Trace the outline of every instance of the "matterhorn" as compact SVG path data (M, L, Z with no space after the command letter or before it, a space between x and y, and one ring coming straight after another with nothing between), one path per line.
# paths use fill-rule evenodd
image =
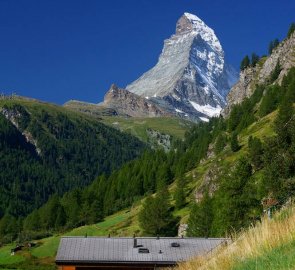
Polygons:
M147 104L152 104L158 108L167 115L177 115L188 120L199 121L209 121L209 118L219 115L222 109L226 104L226 96L230 89L237 80L237 72L229 65L225 62L225 55L219 40L212 29L205 24L202 20L195 15L189 13L185 13L178 21L176 25L176 33L168 39L164 41L164 47L156 65L136 80L127 86L126 90L138 97L141 101L145 99ZM103 106L111 106L117 102L112 102L108 99ZM161 113L153 114L148 113L147 116L161 116ZM115 107L120 113L120 108Z

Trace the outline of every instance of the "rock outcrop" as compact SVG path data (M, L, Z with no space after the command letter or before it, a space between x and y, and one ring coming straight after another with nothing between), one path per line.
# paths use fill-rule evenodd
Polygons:
M247 97L251 96L253 93L257 84L262 84L266 83L269 79L278 62L281 68L281 71L277 79L274 83L281 83L283 78L287 73L291 67L295 66L295 32L291 36L291 37L281 42L277 48L275 48L270 56L266 58L262 58L258 64L254 67L250 67L241 72L239 81L234 85L227 96L227 100L228 104L224 111L225 114L228 114L232 106L241 102Z
M120 88L113 84L110 89L106 94L104 98L103 106L109 108L116 110L120 114L124 114L133 117L151 117L168 116L172 115L166 110L145 98L141 97L126 90Z

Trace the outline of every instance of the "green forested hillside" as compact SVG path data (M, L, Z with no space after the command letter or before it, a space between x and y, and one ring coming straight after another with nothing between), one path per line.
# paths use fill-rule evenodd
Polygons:
M192 209L192 214L189 220L189 234L196 236L221 236L234 229L239 229L257 220L262 213L261 202L263 198L272 198L280 204L293 194L294 158L293 151L293 113L295 69L292 69L284 79L281 86L277 85L259 85L252 96L233 108L229 117L225 119L221 117L213 119L208 123L200 123L187 132L184 141L177 141L169 153L161 151L148 151L139 158L126 164L120 169L115 171L109 176L100 176L90 186L83 190L75 190L66 194L61 198L54 197L43 207L29 216L25 221L26 229L34 230L39 229L32 225L37 217L44 217L60 208L65 217L59 224L45 221L38 224L40 230L50 229L58 231L63 228L72 228L80 225L94 223L106 216L131 205L139 199L155 192L161 192L171 185L170 192L173 200L168 203L159 199L160 205L168 205L165 209L156 208L147 210L156 215L156 211L171 211L176 213L186 207L187 202L196 200L192 197L188 201L187 196L191 192L191 196L196 196L201 203L196 204ZM194 228L195 221L193 217L197 219L198 227ZM200 220L207 223L200 227ZM164 234L170 230L160 230ZM276 98L269 98L272 94ZM143 224L143 231L147 231ZM266 113L261 113L262 108ZM163 226L168 226L164 221ZM148 232L153 235L153 230ZM191 177L187 177L187 171Z
M202 123L192 128L186 133L184 141L176 141L171 152L148 150L139 158L126 164L109 175L100 176L88 187L81 189L75 189L61 196L52 196L44 206L34 211L21 222L19 228L22 233L18 234L13 230L9 231L10 220L5 214L0 223L0 230L3 235L17 236L21 242L44 235L60 233L85 224L94 224L73 230L70 234L91 232L91 234L109 233L129 235L133 232L165 235L172 233L177 225L171 218L189 225L188 235L197 236L221 236L249 225L259 220L263 212L261 201L266 198L276 200L278 209L294 192L295 161L294 148L295 141L294 132L295 121L293 105L295 101L295 71L294 67L284 79L281 86L275 85L259 85L252 96L233 108L228 118L216 118L207 123ZM43 239L44 247L36 248L36 255L48 245L52 248L50 255L45 252L42 256L53 256L58 242L58 238ZM130 208L125 213L116 215L117 225L112 224L108 227L108 222L98 222L108 215L126 207ZM161 221L161 217L167 217L169 222ZM275 99L268 97L275 94ZM158 196L150 196L156 192ZM261 113L262 107L265 113ZM157 221L157 227L153 222Z
M81 114L72 112L54 105L16 98L0 100L0 141L0 216L11 217L22 217L45 203L52 194L62 194L66 191L90 184L95 177L102 174L108 174L126 162L138 156L145 147L143 143L137 139L107 126L96 120ZM10 226L0 233L3 236Z

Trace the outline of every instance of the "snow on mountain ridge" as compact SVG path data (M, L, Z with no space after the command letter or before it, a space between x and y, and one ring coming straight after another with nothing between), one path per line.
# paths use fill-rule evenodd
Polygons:
M237 78L237 73L230 68L225 61L224 52L220 43L213 30L209 27L197 16L189 13L185 13L177 22L176 27L176 32L168 39L164 41L164 47L156 65L151 69L145 73L138 79L126 87L127 90L143 97L155 97L162 105L167 106L171 111L176 108L193 120L204 118L204 116L210 117L217 115L212 113L206 114L204 110L197 106L210 106L210 108L215 108L217 113L226 105L225 97L230 88ZM193 103L199 105L193 107Z

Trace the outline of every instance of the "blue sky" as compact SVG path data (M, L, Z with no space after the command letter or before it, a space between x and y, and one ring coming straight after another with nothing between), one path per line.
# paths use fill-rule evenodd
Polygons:
M123 88L150 68L156 63L163 45L163 40L174 33L177 19L186 11L197 15L207 24L214 29L225 51L228 62L238 69L241 58L246 54L255 52L261 55L266 54L269 41L275 38L283 39L291 22L295 20L295 0L250 0L246 1L230 0L83 0L0 0L0 92L10 93L14 92L20 95L32 97L61 104L70 99L77 99L96 103L102 100L105 93L113 82Z

